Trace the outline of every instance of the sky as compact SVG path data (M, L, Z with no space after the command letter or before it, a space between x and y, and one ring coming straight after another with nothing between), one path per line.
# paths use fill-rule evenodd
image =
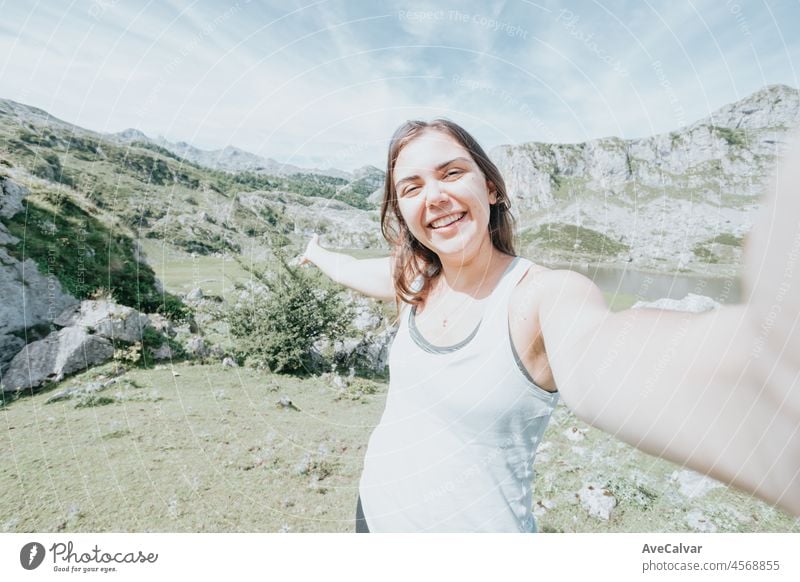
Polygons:
M501 144L534 141L571 143L609 136L633 138L671 131L704 117L720 107L776 82L800 88L800 4L797 0L585 1L423 2L203 0L191 1L55 0L0 2L0 96L43 109L61 119L103 133L131 128L210 150L232 145L288 164L350 170L368 164L383 167L388 141L394 129L406 119L446 117L464 125L487 149Z

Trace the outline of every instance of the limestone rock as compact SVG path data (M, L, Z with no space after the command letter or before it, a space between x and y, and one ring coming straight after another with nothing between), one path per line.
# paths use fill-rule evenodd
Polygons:
M701 474L691 470L685 469L684 470L676 471L671 475L671 480L678 483L681 494L689 498L702 497L712 490L724 486L723 484L710 477Z
M49 334L46 338L29 344L14 357L0 381L4 392L40 387L45 381L60 381L64 376L108 360L113 356L114 350L112 343L108 339L94 335L90 335L84 327L73 326Z
M2 373L5 364L11 361L16 354L24 347L25 341L17 336L9 334L0 334L0 373Z
M85 300L78 305L70 308L61 313L53 322L58 326L79 326L92 329L98 336L130 343L142 341L143 329L150 324L148 317L132 308L114 303L107 300Z
M617 504L616 498L607 490L595 484L587 484L579 491L577 495L581 505L589 514L600 519L608 520L612 511Z
M169 344L165 342L162 345L155 349L151 349L150 353L154 360L159 361L163 360L172 359L174 355L173 351Z
M708 297L689 293L687 296L680 300L665 298L650 302L640 301L633 305L632 309L644 308L670 310L697 313L713 310L722 306L719 303Z
M31 327L52 322L55 317L68 306L76 304L77 300L63 290L58 280L53 276L40 273L36 264L30 259L21 262L10 255L4 247L0 246L0 317L0 368L12 358L24 344L14 333L18 334Z
M153 314L148 314L149 324L152 328L167 337L174 338L177 334L172 322L167 318L160 314L155 313Z
M362 296L354 295L351 304L355 310L355 314L352 321L353 328L359 331L373 331L379 329L384 322L376 302Z
M389 350L396 331L396 327L388 327L379 331L367 332L357 338L346 338L333 342L324 338L315 342L312 349L312 364L321 368L330 365L341 368L358 368L365 369L378 373L384 372L388 364Z
M575 426L566 429L562 434L569 440L575 442L581 441L585 439L585 435L586 429L581 429Z
M77 301L63 290L58 280L54 277L40 273L36 264L31 259L21 262L12 256L4 246L16 244L19 240L9 233L4 225L0 223L0 287L0 360L0 372L26 343L21 337L26 329L45 323L50 323L61 310ZM23 200L29 192L27 188L17 184L8 177L0 177L0 217L10 218L23 210Z
M10 218L23 209L22 201L29 192L28 189L17 184L8 178L0 178L0 216L6 218Z
M209 354L209 350L204 339L198 336L195 336L188 339L186 343L186 349L188 353L195 357L201 358L205 357Z
M203 292L201 288L193 288L186 296L187 301L199 301L204 297Z
M292 402L290 398L286 396L282 396L277 402L276 404L279 408L292 410L299 411L300 409Z

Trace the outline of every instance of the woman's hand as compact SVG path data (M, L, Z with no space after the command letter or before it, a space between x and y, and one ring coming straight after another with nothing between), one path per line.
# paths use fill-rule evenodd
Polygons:
M318 250L322 248L319 244L319 235L315 232L311 237L303 254L298 257L297 261L300 266L308 264L316 264L313 258Z

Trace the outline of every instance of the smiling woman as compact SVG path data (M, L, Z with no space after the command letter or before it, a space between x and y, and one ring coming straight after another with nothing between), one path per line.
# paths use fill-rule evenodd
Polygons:
M644 310L610 313L597 286L578 273L546 269L516 255L513 245L513 224L503 178L477 142L460 126L445 120L405 123L395 134L390 145L382 210L382 229L393 250L391 258L359 261L322 249L314 236L303 258L340 283L374 297L398 300L401 321L390 354L390 386L384 415L369 440L360 487L357 531L537 531L530 504L534 456L559 395L580 418L646 451L684 464L755 494L800 516L800 441L798 300L788 291L800 276L798 245L800 225L786 217L798 215L799 201L789 193L800 179L796 164L780 175L778 195L767 208L781 210L778 229L769 230L770 216L757 227L749 261L751 293L749 303L699 315Z

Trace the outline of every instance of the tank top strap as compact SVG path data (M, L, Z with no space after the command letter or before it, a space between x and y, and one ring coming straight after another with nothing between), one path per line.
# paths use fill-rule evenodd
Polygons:
M533 263L529 260L517 255L513 260L492 293L483 318L493 321L501 316L504 322L507 320L509 302L514 289Z

